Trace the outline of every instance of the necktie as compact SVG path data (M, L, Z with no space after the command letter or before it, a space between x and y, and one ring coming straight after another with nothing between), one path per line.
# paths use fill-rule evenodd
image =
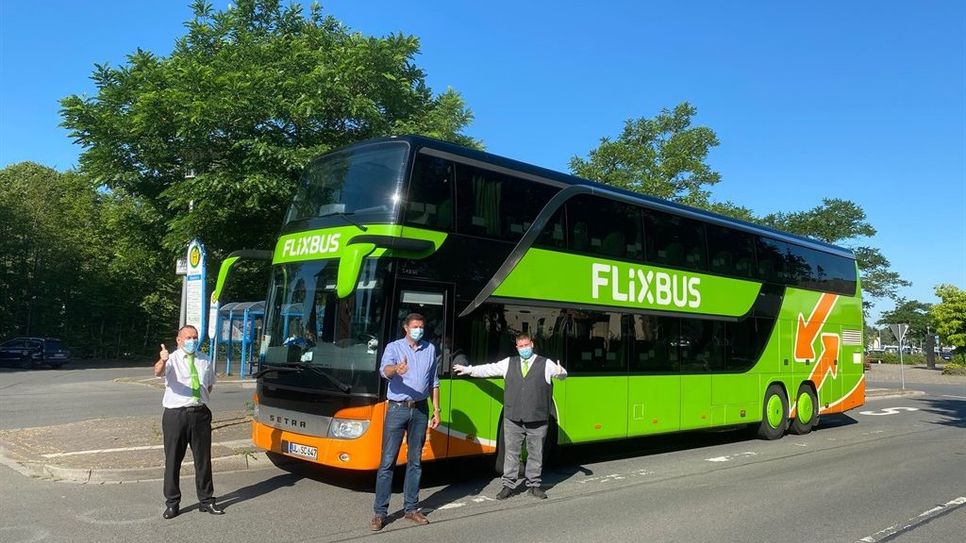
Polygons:
M194 355L189 355L188 358L190 369L191 381L192 397L200 401L201 397L200 382L198 371L195 363L195 359Z
M522 374L525 377L528 372L530 362L529 359L524 359L520 362L522 362L521 368Z

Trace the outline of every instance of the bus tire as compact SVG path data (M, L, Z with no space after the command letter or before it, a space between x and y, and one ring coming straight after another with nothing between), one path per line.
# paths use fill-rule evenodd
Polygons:
M812 430L816 423L818 418L818 406L817 397L812 387L809 383L804 383L800 386L796 400L796 416L791 422L789 428L790 433L798 435L803 435L808 433Z
M762 411L762 419L757 430L757 436L762 439L769 440L774 440L782 437L788 424L788 401L784 390L778 383L772 383L766 390L764 397Z

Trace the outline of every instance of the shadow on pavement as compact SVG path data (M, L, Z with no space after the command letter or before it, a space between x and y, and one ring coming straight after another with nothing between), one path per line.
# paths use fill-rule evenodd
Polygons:
M837 414L821 415L818 424L813 431L820 431L824 429L828 429L848 426L859 423L857 420L845 414Z
M933 424L945 425L957 428L966 428L966 402L961 400L949 399L928 398L920 400L930 406L924 410L946 417L944 420L936 421Z

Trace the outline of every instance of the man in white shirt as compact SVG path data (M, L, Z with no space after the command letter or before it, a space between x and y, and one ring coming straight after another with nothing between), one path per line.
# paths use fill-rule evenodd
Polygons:
M211 412L207 406L209 395L215 382L214 366L205 354L197 351L199 343L197 328L189 325L181 328L176 339L179 348L171 354L162 343L159 359L154 366L155 376L165 378L165 389L162 403L164 408L162 420L162 427L165 456L164 492L166 508L162 516L167 520L179 515L181 494L179 481L181 465L190 443L194 462L196 490L200 505L199 512L221 515L225 512L215 504L211 468Z
M532 339L527 333L516 335L516 346L519 356L509 357L494 363L476 366L452 365L457 375L468 375L474 377L501 377L505 378L503 436L505 447L503 487L496 497L501 500L509 498L518 482L519 465L523 441L526 440L528 454L525 470L526 485L534 498L546 499L547 495L541 487L541 479L543 456L543 442L547 433L552 399L552 379L565 379L568 373L560 364L533 353Z

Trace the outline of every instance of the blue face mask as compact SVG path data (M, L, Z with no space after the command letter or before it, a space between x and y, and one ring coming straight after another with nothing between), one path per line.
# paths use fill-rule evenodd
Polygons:
M520 357L523 359L529 359L533 355L533 351L532 347L517 348Z
M193 354L196 350L198 346L198 339L186 339L184 342L182 347L185 352L189 354Z
M424 329L422 328L409 328L409 334L410 338L415 341L419 341L423 337Z

